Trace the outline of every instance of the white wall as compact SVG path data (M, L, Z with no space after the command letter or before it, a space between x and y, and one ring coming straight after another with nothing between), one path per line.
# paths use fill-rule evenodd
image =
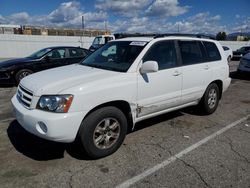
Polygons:
M46 47L55 46L79 46L88 49L92 42L94 38L95 37L88 37L66 36L51 36L29 35L18 35L0 34L0 59L3 58L9 58L24 57L29 55L38 50Z
M238 49L243 46L250 46L250 41L220 41L221 45L229 47L234 51Z
M55 46L63 46L61 45L70 46L79 46L85 48L89 48L94 38L95 37L88 37L66 36L52 36L30 35L22 35L4 34L0 34L0 59L3 58L9 58L24 57L29 55L38 50L46 47ZM220 41L221 44L229 47L233 50L235 50L243 46L250 45L250 41L244 42L243 40L242 42L238 41Z

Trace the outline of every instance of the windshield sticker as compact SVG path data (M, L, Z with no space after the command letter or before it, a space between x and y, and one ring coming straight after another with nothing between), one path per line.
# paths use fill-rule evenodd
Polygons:
M134 41L130 43L130 45L139 46L145 46L147 42L139 41Z

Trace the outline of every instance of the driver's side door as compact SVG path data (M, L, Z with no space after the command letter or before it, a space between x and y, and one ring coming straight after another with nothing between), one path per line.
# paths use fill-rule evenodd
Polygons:
M180 105L181 101L182 74L182 70L179 64L176 51L177 42L168 40L166 41L161 41L154 44L148 51L143 58L143 62L150 61L155 61L158 63L159 69L157 72L149 73L144 74L138 73L138 90L137 99L138 111L137 116L138 118L162 111L166 109L174 107Z

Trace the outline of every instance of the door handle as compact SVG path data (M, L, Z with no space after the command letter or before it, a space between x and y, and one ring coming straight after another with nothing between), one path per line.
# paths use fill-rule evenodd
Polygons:
M209 68L208 64L207 66L206 64L204 67L205 70L208 70Z
M177 76L181 75L181 72L177 71L174 71L173 76Z

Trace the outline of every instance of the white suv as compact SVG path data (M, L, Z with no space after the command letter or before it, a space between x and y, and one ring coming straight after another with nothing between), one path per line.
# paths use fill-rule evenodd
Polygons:
M29 132L45 139L61 142L73 142L76 138L80 138L84 150L90 157L95 158L106 156L116 151L122 143L126 135L128 129L133 129L135 124L139 121L182 108L199 104L203 113L212 114L216 109L223 92L227 89L230 83L228 63L222 47L217 41L196 37L172 36L161 36L152 38L126 38L109 42L80 63L48 70L31 75L21 81L16 94L12 100L17 121Z

